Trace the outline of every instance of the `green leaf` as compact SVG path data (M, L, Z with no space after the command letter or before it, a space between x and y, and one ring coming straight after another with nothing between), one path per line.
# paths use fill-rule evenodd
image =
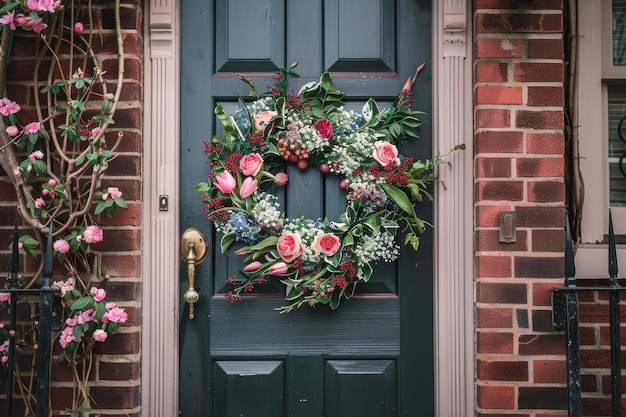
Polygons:
M21 2L17 1L6 5L1 8L0 9L0 14L4 14L12 10L17 7L21 4Z
M377 104L376 101L370 98L363 107L362 112L363 117L366 122L368 122L373 118L377 116L378 116L379 112L380 112Z
M106 311L105 303L101 301L97 302L95 302L95 309L96 317L98 320L101 319Z
M70 306L71 310L78 310L83 308L87 306L92 302L93 298L90 296L85 296L80 298L73 302Z
M207 192L210 188L208 182L201 182L197 184L196 189L197 191L202 192Z
M78 326L78 325L73 328L73 334L76 339L79 340L82 338L82 326Z
M41 175L45 174L47 170L47 166L45 162L41 160L35 160L34 165L35 172L39 175Z
M329 303L332 310L334 310L338 308L341 300L341 292L336 290L332 293L330 300L330 303Z
M125 208L124 209L128 208L128 206L125 200L121 198L117 198L113 200L115 204L116 205L121 208Z
M303 292L301 288L299 287L292 287L289 292L285 298L285 299L289 301L294 300L302 296Z
M278 237L276 236L269 236L260 242L254 245L243 248L244 250L248 251L252 251L256 252L267 248L267 247L271 247L276 245L278 241Z
M412 218L417 219L413 206L411 202L405 193L400 189L392 185L388 184L381 184L381 186L384 190L394 201L402 210L409 214Z
M362 280L366 282L370 279L373 272L373 268L368 264L366 263L359 268L357 272L357 276L359 276Z
M235 242L236 238L237 237L233 234L227 234L222 237L220 244L221 249L221 253L225 253L230 246Z

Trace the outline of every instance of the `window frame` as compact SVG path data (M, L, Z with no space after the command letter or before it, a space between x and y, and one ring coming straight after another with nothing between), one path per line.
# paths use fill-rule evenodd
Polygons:
M593 278L607 276L607 256L604 238L608 231L609 208L611 208L615 233L619 235L626 235L626 207L610 207L609 196L608 125L608 82L619 80L626 82L626 66L614 66L612 54L612 0L595 0L579 2L578 19L578 67L572 69L577 72L578 108L578 126L572 127L578 130L578 136L580 168L585 186L581 232L581 243L576 255L577 276ZM626 266L626 245L618 245L618 261Z

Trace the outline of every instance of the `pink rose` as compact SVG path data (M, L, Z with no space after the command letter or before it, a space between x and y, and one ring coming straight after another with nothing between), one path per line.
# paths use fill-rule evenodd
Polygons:
M386 166L392 163L398 163L398 150L396 146L388 142L384 141L377 141L374 143L375 147L372 157L383 166Z
M282 259L286 262L291 262L297 258L302 252L304 248L299 236L289 231L284 231L281 236L280 236L276 245L278 253Z
M221 191L226 194L230 193L236 188L237 184L235 179L229 171L225 170L222 173L215 177L217 181L212 184L215 186Z
M336 253L340 246L340 240L337 236L332 233L326 233L324 234L319 234L315 237L313 242L311 248L314 252L319 253L320 252L328 256L332 256Z
M274 275L280 275L284 274L288 272L288 266L283 262L279 262L269 267L268 270L269 274Z
M39 209L43 208L45 205L45 203L43 199L41 198L37 198L34 203L36 208Z
M94 340L98 342L104 342L107 338L108 334L102 329L98 329L94 331L93 336Z
M12 137L16 136L19 132L19 130L16 126L12 125L10 127L9 125L6 129L7 134Z
M41 126L39 122L31 122L24 126L24 133L27 134L32 134L36 133L40 130Z
M62 254L64 254L68 253L70 249L70 245L67 241L63 239L58 239L60 240L56 240L53 244L53 249Z
M262 132L267 126L274 116L275 117L278 113L274 111L263 111L254 115L253 120L256 130Z
M126 312L122 308L118 307L114 307L105 313L102 318L102 322L105 323L111 322L118 323L125 323L128 317Z
M108 187L107 189L107 193L114 199L119 198L122 196L122 192L116 187Z
M52 187L56 186L57 183L55 179L49 179L48 181L48 185Z
M100 289L95 287L92 287L90 291L90 293L94 298L95 301L101 301L105 299L106 297L106 292L104 289Z
M253 194L254 192L257 188L258 182L251 177L246 177L242 183L240 190L240 195L242 198L246 198Z
M43 159L44 155L42 151L38 150L33 152L29 155L29 159L33 161Z
M247 176L255 176L262 169L264 160L258 153L248 154L243 156L240 161L240 168L243 174Z
M76 22L74 26L74 31L78 34L79 34L83 33L84 29L84 25L80 22Z
M312 129L316 130L321 138L327 139L331 137L333 132L333 130L332 123L327 119L319 119L313 124Z
M86 243L97 243L102 241L103 239L103 231L98 226L92 225L93 226L88 226L83 234L83 237Z

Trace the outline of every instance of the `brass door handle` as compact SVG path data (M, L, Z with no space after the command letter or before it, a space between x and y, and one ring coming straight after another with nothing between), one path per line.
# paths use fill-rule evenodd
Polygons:
M182 233L180 247L180 255L187 264L188 272L189 287L183 296L184 300L189 304L189 318L191 321L194 317L194 305L199 299L199 293L194 289L195 281L195 266L200 264L206 260L208 253L207 241L203 234L197 229L193 228L189 228Z

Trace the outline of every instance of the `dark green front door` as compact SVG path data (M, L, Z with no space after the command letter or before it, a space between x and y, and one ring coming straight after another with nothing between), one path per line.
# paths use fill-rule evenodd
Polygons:
M197 267L196 286L200 294L192 322L187 318L188 308L180 310L180 415L224 417L340 417L434 416L433 370L432 243L430 230L416 253L406 247L396 263L379 265L371 282L361 292L332 312L323 306L280 315L272 309L285 305L281 288L231 304L223 295L228 289L225 279L243 266L238 256L219 253L219 240L202 211L202 203L194 185L205 180L209 169L202 142L218 131L212 109L219 103L228 109L236 108L234 90L245 97L249 88L235 76L243 72L261 89L274 83L272 76L277 69L298 61L299 78L291 79L291 88L297 91L302 84L319 79L321 72L330 70L336 87L347 95L348 106L360 109L367 97L374 97L382 107L392 101L406 80L423 61L429 64L416 83L414 108L431 113L430 63L431 59L431 3L423 0L218 0L212 1L182 0L181 119L181 230L195 226L205 234L212 247L207 261ZM324 177L315 170L299 171L293 168L287 190L287 216L336 217L345 210L345 197L337 187L338 179ZM420 141L400 149L403 154L422 159L431 155L431 126L429 116L424 116ZM181 263L180 298L188 286L186 267ZM418 215L430 220L432 207L420 205Z

